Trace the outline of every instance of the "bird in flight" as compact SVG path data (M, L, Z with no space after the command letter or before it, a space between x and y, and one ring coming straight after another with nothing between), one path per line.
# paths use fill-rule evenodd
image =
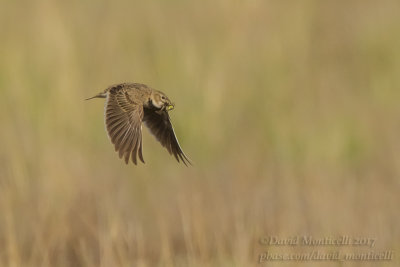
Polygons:
M102 92L86 100L97 98L106 98L104 114L105 118L105 124L108 135L115 147L115 151L119 153L120 158L124 157L125 163L128 164L130 157L135 166L137 163L137 155L144 164L142 152L142 122L148 127L150 131L161 144L164 147L175 157L178 162L181 161L186 165L191 163L187 156L183 152L176 137L168 112L174 108L174 105L165 94L160 91L151 88L146 85L138 83L121 83L123 84L112 85Z

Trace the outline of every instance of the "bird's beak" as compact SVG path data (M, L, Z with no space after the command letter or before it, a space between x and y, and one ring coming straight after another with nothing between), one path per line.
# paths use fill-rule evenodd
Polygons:
M169 104L166 106L166 110L169 111L173 109L174 109L174 105L173 104Z

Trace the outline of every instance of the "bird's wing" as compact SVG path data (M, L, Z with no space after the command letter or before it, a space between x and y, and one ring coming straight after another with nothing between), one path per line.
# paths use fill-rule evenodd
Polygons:
M141 125L143 117L143 107L142 103L136 103L124 88L113 88L108 93L105 105L105 121L107 132L111 140L115 147L115 151L118 151L121 159L123 155L127 165L130 157L135 165L137 164L137 154L140 160L144 163L142 152L142 138Z
M148 128L149 128L151 132L162 145L167 149L170 154L173 154L178 162L181 160L186 166L187 163L192 164L188 158L184 153L181 148L176 137L175 133L168 114L165 110L161 112L148 109L144 109L144 116L143 121Z

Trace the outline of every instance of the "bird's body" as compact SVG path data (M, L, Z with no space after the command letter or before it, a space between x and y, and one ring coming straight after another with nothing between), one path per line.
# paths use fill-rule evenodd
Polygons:
M142 152L142 121L146 125L159 142L167 149L169 153L174 155L178 162L181 160L186 166L190 161L182 150L175 135L169 116L168 111L174 108L174 106L165 94L146 85L138 83L123 83L108 87L106 90L87 100L94 98L106 98L104 114L106 129L109 137L119 155L120 158L124 157L126 164L131 157L133 164L137 164L137 155L144 164Z

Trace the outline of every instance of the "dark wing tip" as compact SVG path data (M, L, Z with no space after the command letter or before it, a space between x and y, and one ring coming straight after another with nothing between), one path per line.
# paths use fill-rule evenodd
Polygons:
M182 152L183 153L179 154L179 158L180 157L182 162L184 163L186 167L193 166L193 165L190 159Z

